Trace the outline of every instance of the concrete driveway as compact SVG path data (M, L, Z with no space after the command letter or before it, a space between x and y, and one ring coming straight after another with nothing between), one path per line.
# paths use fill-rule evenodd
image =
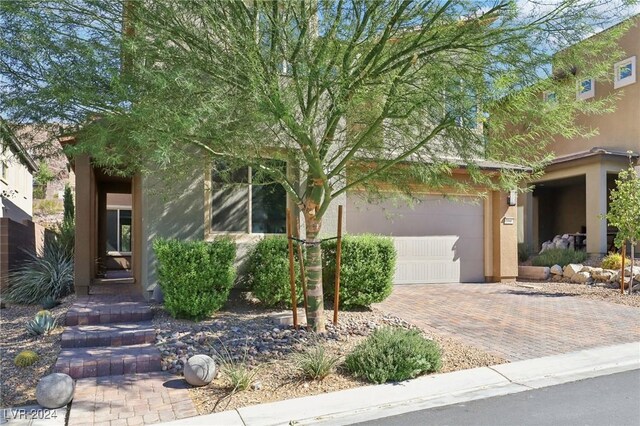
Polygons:
M528 359L570 352L595 347L640 341L640 309L566 294L556 295L540 293L509 285L495 284L456 284L397 285L389 299L375 306L386 312L404 319L425 330L450 336L511 361Z

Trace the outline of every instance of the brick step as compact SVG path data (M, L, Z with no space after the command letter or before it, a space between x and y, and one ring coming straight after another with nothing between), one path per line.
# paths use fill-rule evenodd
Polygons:
M62 348L55 366L55 371L68 374L75 379L115 375L143 373L161 371L161 354L155 346L148 344L131 346L80 348Z
M138 294L140 290L132 284L126 283L102 283L98 284L93 284L89 286L89 295L131 295Z
M96 278L91 280L91 285L104 285L111 284L126 285L135 284L135 279L131 277L125 278Z
M61 347L66 348L90 347L111 346L122 346L135 345L155 342L155 330L151 322L143 322L139 323L125 323L72 326L66 327L61 337Z
M66 317L66 326L105 324L127 322L134 322L147 321L152 319L153 315L150 305L139 298L132 296L91 296L78 299L68 311Z

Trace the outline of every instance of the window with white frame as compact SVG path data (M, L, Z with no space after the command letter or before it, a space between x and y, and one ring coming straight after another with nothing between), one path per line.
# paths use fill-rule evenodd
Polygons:
M587 99L591 98L595 96L595 82L593 78L586 78L584 79L578 80L577 85L577 91L576 95L577 99Z
M119 209L107 208L107 252L110 254L126 254L131 253L131 236L132 218L131 209Z
M231 172L225 169L224 163L219 162L214 165L211 179L212 183L211 200L211 228L212 232L229 233L281 234L286 232L286 206L287 194L281 184L272 182L251 167L243 167ZM282 161L272 160L268 164L273 168L280 169L281 173L286 174L286 162Z
M614 88L618 88L626 86L632 84L636 82L636 56L633 56L622 61L618 62L614 65Z

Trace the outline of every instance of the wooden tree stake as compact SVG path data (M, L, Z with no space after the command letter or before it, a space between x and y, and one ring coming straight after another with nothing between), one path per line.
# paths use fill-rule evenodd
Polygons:
M298 328L297 309L297 304L296 289L295 278L294 255L293 249L292 230L291 214L290 209L286 209L286 223L288 243L289 259L290 284L291 292L292 311L293 317L293 324L296 329Z
M334 325L337 325L338 320L339 302L340 281L341 263L341 253L342 231L342 226L343 206L339 204L338 209L338 222L337 231L336 254L336 264L335 277L334 300L334 314L333 319Z
M625 266L626 246L626 241L624 241L622 247L622 258L621 273L621 277L620 290L621 294L624 294L624 286L625 270ZM630 281L630 285L632 284Z
M301 245L297 243L297 251L299 259L300 268L301 274L301 282L303 290L303 301L305 313L305 317L308 325L308 305L307 294L306 277L304 265L303 251ZM296 232L297 238L300 238L300 225L299 220L296 220Z

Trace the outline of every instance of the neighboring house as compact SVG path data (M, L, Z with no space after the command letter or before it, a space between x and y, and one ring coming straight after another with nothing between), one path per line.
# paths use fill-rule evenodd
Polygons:
M615 179L618 173L629 166L628 151L632 151L632 160L637 166L640 149L640 75L637 69L640 58L640 16L635 15L633 27L618 41L625 54L624 59L611 66L612 82L593 81L588 74L588 70L578 70L579 82L575 95L585 102L612 94L621 96L616 102L615 112L599 115L579 118L578 125L598 129L599 135L590 138L556 139L549 148L557 156L546 169L543 177L533 183L534 191L520 197L518 241L525 244L534 251L539 251L543 242L553 239L555 235L577 234L577 243L584 246L589 254L604 254L611 248L616 229L608 228L602 215L606 214L611 189L615 187Z
M33 212L32 208L33 200L33 176L38 170L37 165L24 147L5 123L0 121L0 138L1 142L0 157L0 218L9 218L18 222L32 219Z
M27 252L36 252L41 249L47 236L45 229L31 221L32 213L33 174L37 171L37 166L24 147L5 123L0 120L0 260L0 288L4 289L8 283L8 274L28 259Z

